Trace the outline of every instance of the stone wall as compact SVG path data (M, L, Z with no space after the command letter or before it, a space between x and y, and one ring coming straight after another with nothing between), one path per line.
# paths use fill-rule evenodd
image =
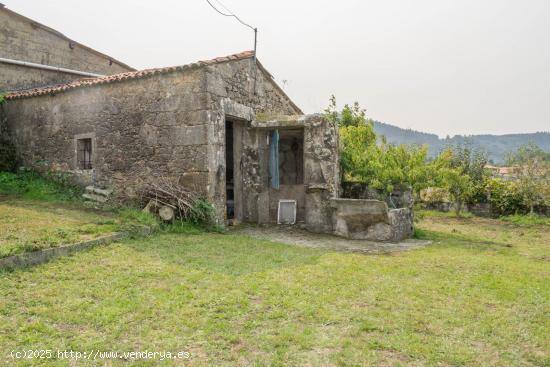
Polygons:
M60 84L83 78L83 76L79 76L74 74L64 73L54 71L44 70L22 66L0 63L0 90L5 91L9 91L29 89L40 86Z
M385 201L390 208L412 208L414 204L414 200L411 186L402 185L404 186L396 186L390 195L389 195L381 190L373 189L362 183L350 182L342 182L342 197L352 199L365 199Z
M255 66L252 58L232 62L216 64L207 69L207 74L208 92L212 95L212 99L218 103L218 108L221 113L221 100L227 98L236 103L252 108L256 114L271 114L294 115L302 114L302 112L277 85L267 71L258 63L258 67Z
M208 95L201 91L204 85L204 74L200 69L183 73L177 72L121 82L78 88L54 95L46 95L22 99L8 100L4 108L10 134L17 147L18 158L23 165L39 169L50 169L72 173L83 184L93 184L103 187L114 187L120 196L134 197L142 181L161 175L182 182L206 196L208 184L208 158L207 154L208 134L211 114L208 110ZM80 137L90 137L93 141L93 170L78 170L76 159L76 140Z
M294 112L300 111L263 72L259 71L256 96L247 94L250 83L249 76L243 81L239 75L251 70L251 59L246 59L186 70L155 74L150 76L71 89L54 94L7 100L4 114L12 141L16 144L18 159L23 165L42 170L51 169L71 173L80 183L115 189L115 196L134 198L143 181L159 176L169 177L204 196L214 204L220 221L225 217L225 117L239 117L239 149L242 153L242 172L235 172L242 183L244 218L250 221L258 221L258 193L267 190L260 177L261 165L260 132L250 126L256 108L261 111ZM93 142L93 170L79 170L76 161L76 142L77 138L91 138ZM241 80L241 92L237 89ZM236 97L240 103L231 100Z
M408 238L412 237L414 231L412 210L408 208L393 209L389 210L387 204L383 201L367 199L333 199L330 201L334 210L333 214L334 232L336 235L351 239L359 239L375 241L379 241L398 242Z
M276 84L271 77L259 63L256 69L252 58L232 62L215 64L206 69L206 83L210 104L215 121L209 127L209 168L211 185L209 189L220 217L225 209L225 122L227 118L242 122L239 130L240 146L240 155L234 168L235 175L240 178L241 187L235 190L242 192L242 198L236 211L241 213L240 220L250 222L272 222L268 208L270 207L267 163L268 159L266 144L267 135L266 131L256 129L251 124L255 114L271 114L294 115L303 113ZM264 208L268 212L263 212L258 208Z
M330 200L339 196L340 188L340 169L338 129L321 115L312 115L305 120L304 157L304 178L306 185L306 227L313 232L320 232L331 233L333 229L332 210Z
M0 6L0 57L41 64L77 70L98 74L109 75L134 70L128 66L110 57L71 40L62 34L52 29ZM13 90L40 86L55 83L61 83L82 78L82 76L46 71L31 68L0 63L0 89L7 90Z

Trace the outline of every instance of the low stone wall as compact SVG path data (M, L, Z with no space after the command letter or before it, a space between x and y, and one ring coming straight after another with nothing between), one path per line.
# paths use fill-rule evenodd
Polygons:
M377 241L399 242L404 239L409 238L413 235L413 218L412 209L408 208L402 208L389 210L386 203L378 200L360 199L332 199L334 231L336 235L351 239L359 239Z
M0 270L12 270L18 268L22 268L40 264L47 262L52 259L70 255L77 252L92 248L96 246L107 244L119 240L128 236L129 234L125 232L121 232L106 236L97 239L86 241L80 243L51 248L37 251L20 254L0 259Z
M0 270L11 270L28 267L45 263L53 259L61 257L69 256L74 253L90 249L97 246L109 244L131 236L149 236L159 228L156 226L144 226L129 232L120 232L98 238L77 243L24 253L11 256L0 259Z
M395 187L391 194L389 195L381 190L373 189L362 183L350 182L342 182L342 197L350 199L364 199L384 201L387 203L390 208L412 208L414 203L412 188L404 185Z
M488 203L479 203L477 204L467 204L463 205L462 210L464 212L469 212L475 215L482 216L489 216L493 215L493 211L491 205ZM430 203L422 203L426 209L434 210L442 212L449 212L455 210L455 204L448 202L432 202Z

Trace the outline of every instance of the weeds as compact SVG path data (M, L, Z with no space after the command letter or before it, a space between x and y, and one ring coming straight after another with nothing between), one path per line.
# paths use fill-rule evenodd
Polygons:
M0 195L15 195L25 199L45 201L78 201L83 191L76 186L71 184L67 175L59 173L49 173L43 176L33 171L23 170L17 174L6 172L0 172Z

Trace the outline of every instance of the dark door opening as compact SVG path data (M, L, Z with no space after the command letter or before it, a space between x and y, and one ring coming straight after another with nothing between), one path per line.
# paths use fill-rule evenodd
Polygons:
M225 143L226 151L226 208L226 215L228 220L233 220L235 217L235 191L234 168L234 144L233 123L230 121L226 121L226 139Z

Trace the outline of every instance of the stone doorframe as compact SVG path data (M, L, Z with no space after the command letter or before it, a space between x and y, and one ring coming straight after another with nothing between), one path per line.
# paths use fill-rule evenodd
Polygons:
M234 164L233 168L234 180L234 224L242 223L244 219L243 194L243 180L241 166L241 161L243 154L243 139L244 129L250 126L255 119L255 115L253 109L247 106L235 102L224 97L221 102L224 118L224 122L229 121L233 122L233 150Z

